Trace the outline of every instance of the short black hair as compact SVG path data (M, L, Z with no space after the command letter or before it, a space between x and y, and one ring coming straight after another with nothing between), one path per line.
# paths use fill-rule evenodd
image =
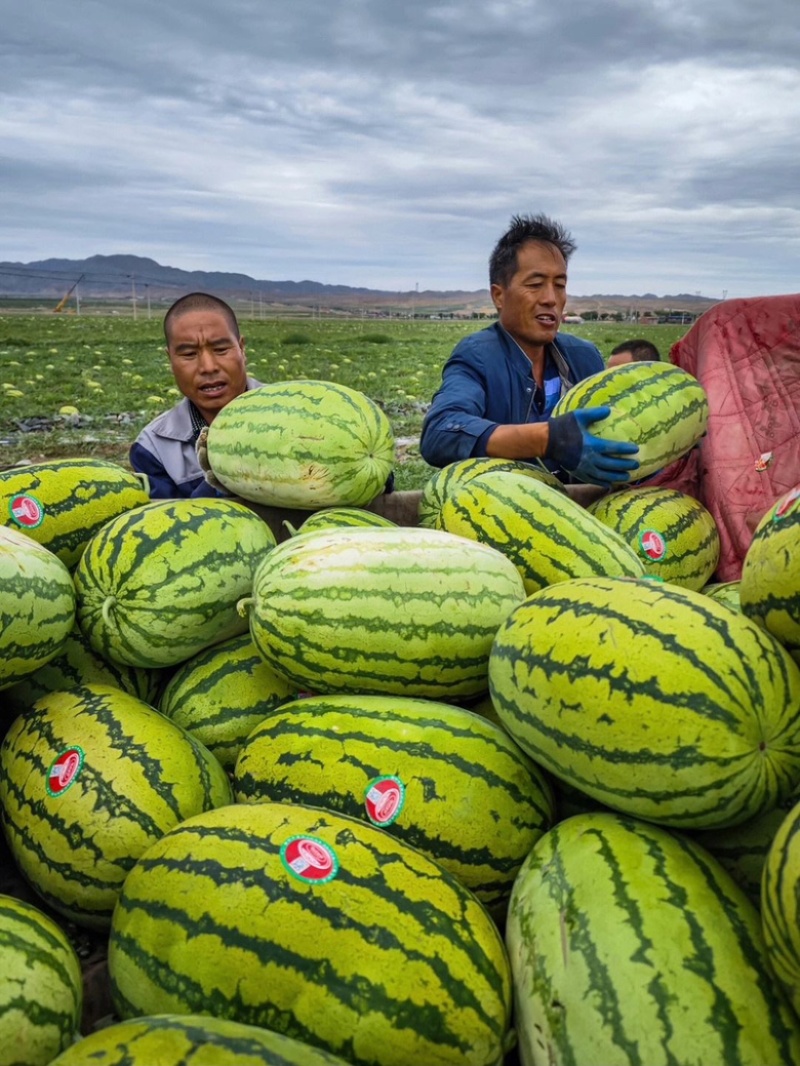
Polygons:
M174 302L166 312L163 325L165 337L168 345L170 338L170 328L174 319L186 313L197 311L214 311L222 313L226 318L237 339L241 336L236 316L232 308L223 300L210 294L201 292L192 292L181 297Z
M645 339L633 339L620 344L611 351L610 355L630 351L634 361L660 361L660 354L656 346L651 342Z
M540 213L536 215L513 215L508 229L500 238L494 248L489 261L489 284L507 285L517 270L517 259L519 248L529 241L545 242L555 246L567 262L577 246L570 233L559 223Z

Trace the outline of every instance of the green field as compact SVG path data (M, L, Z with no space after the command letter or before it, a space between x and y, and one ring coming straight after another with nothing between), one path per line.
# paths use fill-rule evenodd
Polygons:
M128 447L142 426L178 399L163 346L160 320L96 315L60 317L11 314L0 317L0 442L3 448L2 466L59 457L98 456L126 464ZM397 488L419 488L431 470L419 456L416 442L426 408L439 383L442 365L459 339L484 325L478 321L318 320L294 322L259 318L240 322L247 344L249 372L264 383L304 377L335 381L366 393L386 411L398 440ZM606 358L613 347L634 335L652 339L665 359L672 344L686 332L687 326L640 326L602 322L569 327L569 331L594 342ZM64 416L58 413L63 406L77 407L78 415Z

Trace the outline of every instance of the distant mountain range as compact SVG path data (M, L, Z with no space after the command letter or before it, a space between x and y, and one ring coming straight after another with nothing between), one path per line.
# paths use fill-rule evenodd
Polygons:
M492 311L488 289L397 292L342 285L332 285L306 280L299 281L255 279L245 274L210 271L188 271L162 265L151 258L120 254L107 256L97 255L80 260L54 258L26 263L0 261L0 297L23 299L62 299L72 289L70 297L74 302L76 294L81 300L170 302L187 292L200 290L218 294L233 303L247 302L271 305L300 305L351 310L355 307ZM597 294L569 299L569 309L576 312L597 307L687 307L699 311L717 301L696 295L682 294L661 297L648 293L634 296Z

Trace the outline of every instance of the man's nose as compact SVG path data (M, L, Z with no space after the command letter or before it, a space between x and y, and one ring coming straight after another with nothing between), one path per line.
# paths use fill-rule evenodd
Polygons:
M210 373L216 369L216 360L214 354L210 348L205 347L201 347L198 354L198 365L201 372Z

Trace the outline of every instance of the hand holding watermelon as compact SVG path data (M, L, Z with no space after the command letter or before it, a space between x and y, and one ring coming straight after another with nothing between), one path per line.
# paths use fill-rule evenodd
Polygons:
M552 418L549 423L549 438L545 458L551 459L584 482L603 485L629 481L631 472L639 468L638 460L630 458L638 452L637 445L625 441L605 440L590 434L587 427L593 423L607 418L610 413L608 406L581 409Z

